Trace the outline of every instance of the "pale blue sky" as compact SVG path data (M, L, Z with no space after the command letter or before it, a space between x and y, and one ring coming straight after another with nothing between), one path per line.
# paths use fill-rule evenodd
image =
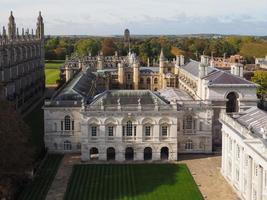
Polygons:
M0 26L6 25L10 10L13 10L17 25L31 28L35 26L38 10L42 11L45 23L45 34L66 34L107 35L122 34L125 27L129 28L132 34L185 34L208 33L267 35L267 0L0 0Z

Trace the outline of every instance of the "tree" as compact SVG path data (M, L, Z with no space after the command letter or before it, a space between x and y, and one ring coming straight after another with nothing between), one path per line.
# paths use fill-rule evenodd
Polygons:
M259 70L254 72L254 76L252 77L252 81L260 86L257 90L257 94L260 99L263 99L267 97L267 71L261 71Z
M2 97L0 97L0 148L0 177L9 174L23 174L30 169L33 163L34 150L31 146L30 137L30 132L28 127L23 121L21 117L15 110L13 104L6 100Z
M83 56L88 55L90 52L92 56L93 56L97 55L100 49L100 42L96 40L90 39L81 39L76 42L74 46L75 46L75 52L79 54L77 55Z
M117 47L112 38L105 38L102 42L102 43L101 47L102 45L101 51L103 52L104 56L110 56L114 55L116 50L117 50Z

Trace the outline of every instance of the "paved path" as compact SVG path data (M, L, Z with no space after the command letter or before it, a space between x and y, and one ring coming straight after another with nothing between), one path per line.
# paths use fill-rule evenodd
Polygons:
M239 199L231 187L226 181L223 177L220 172L221 160L221 156L209 155L179 155L179 162L186 163L192 174L199 188L205 199L212 200L237 200Z
M60 166L51 186L49 190L47 195L46 200L63 200L65 191L66 191L67 186L72 170L73 165L76 164L80 163L80 155L70 155L66 154L62 160Z

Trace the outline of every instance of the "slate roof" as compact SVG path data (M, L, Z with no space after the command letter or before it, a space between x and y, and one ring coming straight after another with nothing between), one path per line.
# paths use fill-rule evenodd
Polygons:
M256 86L255 84L245 79L238 76L234 75L229 72L221 70L208 66L208 72L207 76L204 77L204 79L209 81L209 85L223 84L227 85L232 84L245 85ZM199 65L200 63L198 61L190 60L190 62L183 66L182 65L182 69L183 69L194 76L197 77L199 76Z
M267 112L264 111L256 107L253 107L243 112L233 116L233 118L237 120L239 123L249 129L254 133L260 136L262 136L261 129L265 127L266 129L267 127Z
M204 79L209 80L209 85L220 84L244 84L255 85L255 84L251 82L246 80L246 79L240 77L224 71L219 70L212 73L211 73L204 78Z
M185 91L175 88L166 87L166 88L161 89L158 91L160 95L169 101L176 100L180 101L193 100L191 96L188 95Z
M118 105L118 100L119 98L120 105L138 105L138 102L140 98L140 101L141 105L152 105L154 104L154 100L156 99L158 103L158 105L167 105L168 103L149 90L108 90L99 95L92 101L91 105L100 105L102 100L104 105Z
M159 72L159 67L140 67L140 73L155 73Z

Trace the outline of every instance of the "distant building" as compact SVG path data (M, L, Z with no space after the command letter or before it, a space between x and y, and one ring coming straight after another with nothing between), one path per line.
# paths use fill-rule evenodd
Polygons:
M130 33L129 29L125 29L124 34L124 45L125 47L130 48Z
M12 12L11 13L8 25L8 31L3 27L2 35L0 35L0 82L3 87L4 96L9 100L15 103L16 109L22 112L28 109L35 102L42 97L45 86L44 63L44 26L43 19L40 12L37 21L37 27L35 33L32 29L31 34L28 28L25 32L23 28L20 35L19 30L16 26L15 19Z
M267 69L267 56L266 54L265 58L256 58L255 60L255 64L260 66L260 68L265 69Z
M222 156L221 171L223 175L230 184L239 195L241 199L248 200L263 200L267 199L267 125L267 113L255 107L254 107L242 112L236 113L232 115L221 114L220 120L222 124Z

